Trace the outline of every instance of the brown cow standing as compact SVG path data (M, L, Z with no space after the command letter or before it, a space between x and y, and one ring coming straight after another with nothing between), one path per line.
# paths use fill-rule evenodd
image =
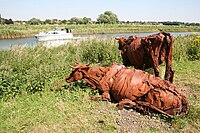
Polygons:
M153 67L154 69L155 76L159 76L159 72L158 67L161 63L162 64L164 60L166 64L165 79L166 80L170 80L168 81L173 82L174 72L172 69L172 50L173 46L172 45L174 41L174 36L169 33L163 32L159 32L161 33L151 35L146 37L141 37L131 36L127 39L123 37L115 39L118 40L119 45L118 49L121 50L122 60L123 58L123 63L125 66L129 66L133 65L136 69L140 69L142 70Z
M82 65L78 64L76 67L72 67L72 71L70 75L66 77L66 82L72 82L84 79L87 82L91 85L96 89L96 88L102 92L102 96L93 96L93 100L98 99L119 102L118 107L120 109L124 108L124 106L131 108L135 107L136 108L145 111L157 111L170 117L177 114L184 115L188 114L189 108L189 104L188 104L185 96L183 95L178 87L168 81L162 79L149 74L143 71L132 68L126 68L125 66L116 64L106 67L89 67L89 65Z

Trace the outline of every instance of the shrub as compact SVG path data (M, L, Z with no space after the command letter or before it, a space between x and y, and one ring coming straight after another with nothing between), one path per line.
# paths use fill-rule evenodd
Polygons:
M111 39L107 41L106 40L102 40L96 41L98 40L93 40L92 43L87 43L89 44L84 45L82 53L82 60L86 62L95 63L99 63L103 65L109 65L113 62L121 62L121 58L120 51L118 50L116 45L113 45L114 41L113 43Z
M173 56L174 60L179 61L195 60L199 60L200 58L200 36L190 35L186 36L179 36L175 38L175 40L173 52Z
M200 58L200 36L196 36L195 40L193 41L192 45L190 45L187 51L189 61L190 60L199 60Z

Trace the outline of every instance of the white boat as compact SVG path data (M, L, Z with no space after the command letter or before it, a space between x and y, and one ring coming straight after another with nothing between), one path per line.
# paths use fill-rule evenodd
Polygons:
M77 37L74 37L72 33L72 30L68 28L63 28L61 29L55 29L51 31L45 32L39 32L39 34L37 34L36 33L35 38L39 40L37 41L43 41L56 40L60 40L73 39L77 39Z

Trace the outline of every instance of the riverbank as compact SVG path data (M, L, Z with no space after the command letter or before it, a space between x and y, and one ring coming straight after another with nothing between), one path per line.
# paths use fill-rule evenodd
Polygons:
M37 40L35 37L28 37L30 38L8 39L0 40L0 50L13 48L16 47L20 46L25 47L31 47L33 48L42 43L48 46L49 45L51 46L53 43L55 46L59 46L67 43L69 41L65 40L55 40L42 42L38 41ZM85 38L85 39L88 38L88 39L93 38L110 38L123 37L127 37L133 35L139 36L139 37L143 36L147 36L159 32L147 32L139 33L133 32L135 33L130 33L108 34L90 34L78 35L74 35L74 37ZM181 36L200 35L200 32L169 32L176 37Z
M136 33L143 32L158 32L160 28L161 29L164 31L171 32L200 32L200 26L177 26L157 25L141 25L123 24L90 24L86 25L0 25L0 39L8 39L23 38L32 37L36 34L41 31L47 31L51 30L55 28L67 27L73 29L73 33L74 35L91 34L104 34L123 33L131 33L138 32Z

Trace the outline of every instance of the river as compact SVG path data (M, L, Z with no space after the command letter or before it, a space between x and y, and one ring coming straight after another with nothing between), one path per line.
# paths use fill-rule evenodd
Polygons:
M13 39L0 40L0 48L1 50L5 49L9 49L17 46L34 47L39 44L39 43L36 38L32 37L30 38ZM105 38L120 37L124 36L127 37L131 35L142 36L147 36L158 32L152 32L150 33L130 33L114 34L95 34L89 35L91 34L83 35L75 35L75 37L90 37ZM194 34L194 33L194 32L169 32L172 34L176 37L177 36L181 36ZM61 45L67 42L64 42L66 41L61 40L57 41L52 41L47 43L51 45L52 43L54 44L56 43L57 45ZM200 32L195 32L195 33L196 34L200 35Z

